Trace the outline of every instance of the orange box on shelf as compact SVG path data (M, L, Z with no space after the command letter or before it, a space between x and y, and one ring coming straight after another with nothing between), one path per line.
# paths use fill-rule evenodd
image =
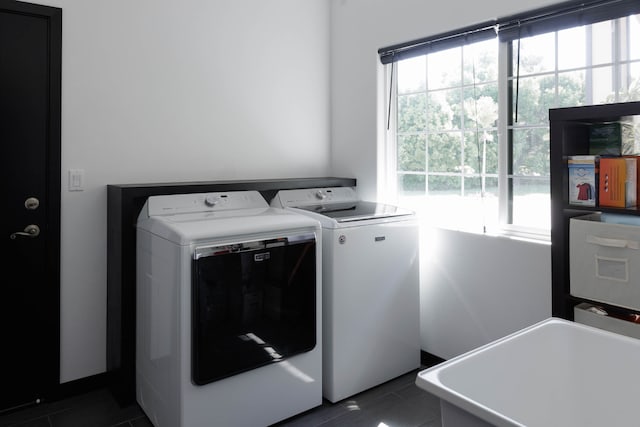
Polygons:
M636 205L637 179L637 159L630 157L604 157L600 159L600 166L599 189L598 193L599 199L599 205L605 207L618 207L622 208L631 207Z

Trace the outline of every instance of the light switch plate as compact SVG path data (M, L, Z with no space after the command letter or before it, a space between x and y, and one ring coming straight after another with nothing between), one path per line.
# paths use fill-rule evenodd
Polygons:
M69 178L68 185L68 191L84 191L84 173L85 175L84 169L69 169L68 178Z

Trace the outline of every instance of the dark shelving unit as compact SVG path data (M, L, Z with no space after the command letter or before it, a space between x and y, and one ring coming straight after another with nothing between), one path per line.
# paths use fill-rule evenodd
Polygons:
M571 218L596 212L605 213L613 213L640 216L640 209L636 207L624 209L616 208L578 206L569 204L568 196L568 156L589 154L589 126L594 123L617 121L626 116L640 116L640 102L623 103L555 109L549 111L550 127L551 187L551 196L552 288L552 316L573 320L573 307L581 303L586 302L601 306L610 313L623 312L640 313L607 304L573 296L570 292L569 255L569 222Z

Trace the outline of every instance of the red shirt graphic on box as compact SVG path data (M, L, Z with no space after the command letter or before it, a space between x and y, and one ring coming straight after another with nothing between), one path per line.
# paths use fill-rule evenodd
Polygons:
M593 197L593 191L592 186L588 183L581 183L576 186L578 189L578 193L577 200L591 200Z

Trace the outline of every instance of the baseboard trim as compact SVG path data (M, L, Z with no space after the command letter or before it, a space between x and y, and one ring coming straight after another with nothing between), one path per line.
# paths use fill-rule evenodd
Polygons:
M95 390L102 388L109 388L112 384L112 376L110 371L60 384L58 390L57 399L63 399L86 393ZM445 361L445 360L421 349L421 363L422 367L430 367L436 365Z
M102 373L60 384L58 390L58 399L63 399L86 393L95 390L108 387L111 382L111 376L109 372Z
M427 352L423 350L421 350L421 363L423 367L429 367L434 366L441 363L445 361L446 360Z

